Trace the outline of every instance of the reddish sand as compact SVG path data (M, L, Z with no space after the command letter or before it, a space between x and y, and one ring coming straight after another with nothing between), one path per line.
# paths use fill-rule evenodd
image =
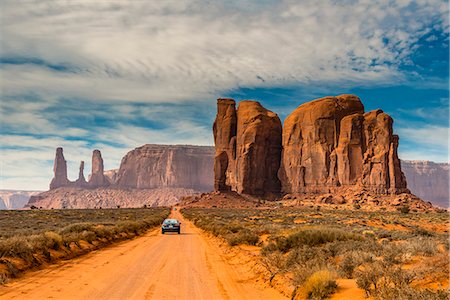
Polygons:
M231 266L224 258L219 247L207 239L204 234L181 216L178 211L174 211L172 217L180 219L182 223L182 234L169 234L163 235L157 230L138 238L102 250L96 251L79 258L55 265L43 270L28 273L18 280L13 281L0 288L0 299L41 299L45 298L64 299L287 299L274 289L262 286L250 281L243 281L247 271L235 265Z

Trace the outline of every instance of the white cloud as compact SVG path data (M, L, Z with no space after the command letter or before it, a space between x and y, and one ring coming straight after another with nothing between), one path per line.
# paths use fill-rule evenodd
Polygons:
M421 125L415 124L415 127L399 128L398 133L401 138L400 142L399 155L401 159L412 160L426 160L438 162L450 162L449 151L450 131L449 127L433 125Z
M36 57L50 63L68 65L73 72L63 74L51 68L11 65L3 68L3 92L9 95L29 90L45 95L77 96L92 99L116 99L136 101L173 101L214 98L220 92L240 87L279 86L315 82L352 82L359 85L369 82L386 83L402 80L403 75L397 68L407 57L417 39L439 20L443 20L442 29L447 30L446 6L440 1L415 2L414 9L408 8L408 2L386 1L301 1L266 2L258 5L247 2L173 1L39 1L7 1L2 4L3 56Z

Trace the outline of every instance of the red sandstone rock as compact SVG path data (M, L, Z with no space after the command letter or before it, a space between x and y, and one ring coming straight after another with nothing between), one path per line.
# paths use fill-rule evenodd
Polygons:
M281 155L281 123L277 115L263 107L257 101L241 101L236 113L234 99L218 99L218 109L213 128L216 149L214 170L215 174L215 191L222 191L232 190L242 194L261 195L280 192L280 183L277 177Z
M331 191L330 187L335 187L339 185L338 172L338 162L336 150L341 132L341 120L345 117L357 113L364 113L364 107L359 98L353 95L343 95L335 97L326 97L302 104L285 119L283 131L283 152L281 166L279 174L282 184L282 191L286 193L302 193L306 192L319 193L326 193Z
M306 103L298 107L285 121L283 131L283 147L282 166L279 173L283 193L329 193L355 186L362 190L366 189L377 194L395 194L409 192L406 188L406 181L401 169L397 153L398 141L398 136L394 135L392 129L393 119L381 110L377 110L364 114L364 108L359 98L353 95L343 95L335 97L326 97Z
M213 147L180 145L154 145L148 144L130 151L122 160L120 168L116 176L116 186L126 188L144 188L148 189L152 188L175 187L197 190L198 191L211 191L213 184L213 163L214 151Z
M231 190L231 185L235 185L235 182L231 182L232 178L234 179L235 169L234 171L235 165L228 162L231 160L235 160L236 156L236 146L237 118L235 104L235 100L222 98L217 100L217 113L215 121L213 125L213 130L215 145L214 172L214 189L218 191L224 191Z

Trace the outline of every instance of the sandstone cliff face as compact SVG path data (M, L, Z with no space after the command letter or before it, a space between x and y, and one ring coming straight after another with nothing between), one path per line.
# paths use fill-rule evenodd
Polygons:
M408 192L397 154L398 136L393 135L392 126L393 122L392 118L380 110L364 113L364 107L359 98L353 95L341 95L336 97L326 97L306 103L298 107L285 121L283 131L283 147L282 164L279 174L282 184L282 192L287 193L327 193L335 191L342 187L358 186L363 189L379 194L394 194Z
M318 193L323 192L333 186L338 186L339 181L337 171L337 163L338 159L336 151L340 134L341 120L345 117L357 113L364 113L364 108L358 97L351 95L344 95L336 97L328 97L308 102L300 106L285 119L283 130L283 156L279 175L283 185L282 190L286 193L300 193L307 192ZM358 137L353 137L354 141Z
M235 185L235 182L229 182L235 178L234 164L229 164L229 160L235 160L236 156L236 141L237 121L237 117L235 105L235 101L232 99L217 99L217 115L213 126L213 130L215 145L214 170L214 189L222 191L231 190L231 185Z
M174 145L154 145L148 144L130 151L122 160L119 170L116 177L116 186L126 188L148 189L166 187L177 187L191 189L201 191L208 191L212 189L213 183L213 160L214 152L213 147Z
M215 190L222 191L232 190L242 194L261 195L272 193L279 193L281 185L277 176L281 155L281 123L277 115L263 107L257 101L241 101L236 112L234 99L218 99L218 111L213 127L216 148L214 169L215 181Z
M215 191L232 190L242 194L259 195L281 192L287 194L323 194L355 187L377 194L394 194L407 193L406 180L402 172L397 153L398 143L398 136L393 134L393 119L379 109L365 114L363 105L356 95L342 95L334 97L325 97L301 105L287 117L282 128L278 116L262 107L257 101L242 101L236 112L234 99L218 99L218 110L213 128L216 148L215 161Z
M436 163L429 161L412 161L402 160L401 165L408 182L408 187L412 193L427 201L429 201L438 206L445 208L449 208L450 206L449 184L450 180L449 176L450 164L446 163Z

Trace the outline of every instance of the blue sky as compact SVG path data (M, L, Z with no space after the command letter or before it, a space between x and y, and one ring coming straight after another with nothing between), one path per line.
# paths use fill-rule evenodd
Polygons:
M166 1L10 1L2 1L0 68L1 83L0 106L1 164L0 189L47 189L52 176L52 167L55 148L62 145L69 168L69 179L76 179L80 159L87 161L85 172L88 176L92 149L101 149L107 169L118 168L121 159L129 150L148 143L213 145L211 128L216 109L216 98L255 99L278 114L282 120L300 104L322 96L354 93L361 98L367 111L380 108L394 117L395 130L400 136L400 158L448 162L449 95L448 88L449 72L448 1L268 1Z

